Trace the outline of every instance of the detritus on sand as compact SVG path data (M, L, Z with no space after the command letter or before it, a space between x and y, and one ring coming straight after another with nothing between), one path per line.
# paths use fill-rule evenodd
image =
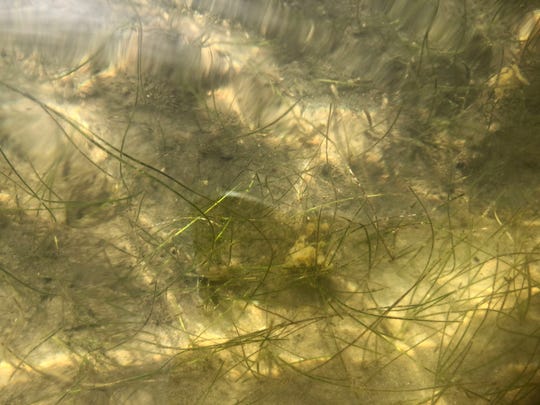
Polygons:
M539 128L540 46L538 2L470 1L271 1L102 1L48 0L38 5L17 1L2 5L0 18L0 324L1 331L0 400L6 403L475 403L535 403L539 394L539 216Z

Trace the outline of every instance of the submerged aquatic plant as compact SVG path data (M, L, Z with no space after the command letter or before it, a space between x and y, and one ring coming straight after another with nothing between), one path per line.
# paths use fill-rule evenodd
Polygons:
M223 1L95 2L81 10L79 1L61 0L36 5L18 2L2 6L0 77L0 272L1 314L0 398L3 402L80 403L281 403L535 403L539 393L539 340L538 141L531 136L538 127L538 10L506 2L346 1L312 3Z

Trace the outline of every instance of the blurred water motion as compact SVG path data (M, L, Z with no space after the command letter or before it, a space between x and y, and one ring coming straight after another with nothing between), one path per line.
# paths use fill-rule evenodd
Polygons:
M400 1L94 0L0 1L0 402L5 403L320 403L513 403L536 404L539 394L539 185L540 5L539 1Z

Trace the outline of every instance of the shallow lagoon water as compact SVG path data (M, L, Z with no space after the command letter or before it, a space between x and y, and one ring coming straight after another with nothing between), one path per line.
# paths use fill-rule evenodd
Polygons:
M0 12L0 271L1 317L0 397L4 403L366 403L386 404L537 403L539 381L539 173L538 106L540 43L538 2L347 1L327 2L165 1L45 1L2 2Z

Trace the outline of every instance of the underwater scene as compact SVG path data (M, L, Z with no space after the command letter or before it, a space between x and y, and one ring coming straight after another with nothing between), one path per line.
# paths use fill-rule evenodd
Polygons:
M0 0L0 404L540 404L540 0L528 0Z

